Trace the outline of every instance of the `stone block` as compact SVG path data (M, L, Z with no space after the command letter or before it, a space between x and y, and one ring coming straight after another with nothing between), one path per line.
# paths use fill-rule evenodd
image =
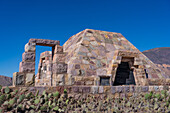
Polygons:
M28 86L34 86L34 84L35 74L33 73L26 73L25 85Z
M159 86L154 86L154 91L157 91L155 92L159 91Z
M24 52L22 55L22 61L35 61L35 52Z
M79 93L79 87L75 86L73 86L72 89L72 93Z
M151 91L149 92L154 91L154 86L149 86L149 91Z
M111 93L114 94L116 93L116 88L117 87L113 86L111 88Z
M91 93L93 94L97 94L98 92L98 86L92 86L91 89Z
M24 86L25 84L25 73L18 72L14 72L16 73L13 73L13 86Z
M165 89L162 88L164 87L163 86L159 86L160 91Z
M27 62L24 61L20 62L19 72L35 72L35 62Z
M35 43L27 43L25 46L25 52L35 52Z
M104 93L104 89L103 86L99 86L99 93Z
M63 54L61 54L57 53L59 54L54 54L53 59L53 63L60 62L65 62L65 56L67 55Z
M167 90L168 91L169 90L169 86L163 86L163 90Z
M104 93L111 93L111 87L109 86L103 86L104 88Z
M85 81L85 85L94 85L94 82L92 81Z
M121 86L116 86L116 92L118 93L122 93L123 91L123 87Z
M56 45L54 50L54 54L58 53L62 53L63 51L63 46L57 45Z
M149 88L148 86L141 86L141 91L144 92L148 92Z
M124 89L125 93L130 92L130 87L128 86L124 86Z
M134 86L130 86L130 92L135 92L135 87Z
M135 92L140 93L141 91L141 86L135 86Z
M90 87L82 87L82 93L90 93Z
M53 66L53 74L60 74L68 72L67 71L67 64L63 63L54 63Z

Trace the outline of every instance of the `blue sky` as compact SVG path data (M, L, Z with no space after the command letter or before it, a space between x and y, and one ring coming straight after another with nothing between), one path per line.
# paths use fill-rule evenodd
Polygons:
M19 63L22 59L22 54L24 51L24 46L30 38L38 38L45 39L60 40L61 45L70 37L75 34L87 28L92 29L102 30L122 33L126 38L140 50L142 51L158 47L170 47L170 1L168 0L0 0L0 66L0 75L10 76L12 77L13 72L19 72ZM37 64L40 52L47 50L52 50L48 47L37 47L36 55L37 53L36 64Z

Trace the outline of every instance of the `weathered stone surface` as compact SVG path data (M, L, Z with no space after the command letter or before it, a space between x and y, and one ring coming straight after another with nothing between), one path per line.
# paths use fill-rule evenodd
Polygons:
M25 52L35 52L35 43L27 43L25 46Z
M54 54L53 59L53 63L60 62L65 62L65 54Z
M27 62L23 61L19 63L21 64L20 65L19 72L35 72L35 62Z
M154 86L154 90L157 91L159 91L159 86Z
M114 94L116 93L116 88L117 87L113 86L111 88L111 93Z
M54 54L58 53L62 53L63 51L63 46L57 45L56 45L54 50Z
M13 73L13 86L24 86L25 84L25 73L18 72L14 72L16 73Z
M25 85L28 86L32 86L30 85L34 86L34 84L35 74L33 73L26 73Z
M67 71L67 64L63 63L54 63L53 66L53 71L54 75L56 73L66 73Z
M103 86L99 86L99 93L104 93L104 89Z
M147 92L149 89L149 87L147 86L141 86L141 91L143 92Z
M35 52L24 52L22 55L22 61L35 61Z
M91 93L94 94L98 93L98 86L92 86L91 89Z
M56 82L56 86L59 85L65 85L65 74L59 74L55 75L56 77L56 79L52 78L54 79L53 82Z
M116 86L116 92L121 93L123 92L123 87L121 86Z
M125 93L130 92L130 87L129 86L125 86L124 89Z

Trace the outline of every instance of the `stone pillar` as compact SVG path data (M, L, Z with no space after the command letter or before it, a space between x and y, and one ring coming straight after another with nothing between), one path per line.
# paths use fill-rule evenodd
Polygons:
M25 51L22 55L22 62L20 62L19 68L19 72L22 73L24 73L24 77L25 81L24 82L24 86L34 86L35 70L35 48L36 44L34 43L27 43L25 46ZM17 77L16 77L16 79L19 79ZM19 80L17 80L15 80L17 81Z
M52 85L55 86L60 85L64 85L65 83L65 77L67 73L67 64L65 62L65 53L63 51L63 47L58 45L56 45L53 52L54 53L53 60L52 74L53 72L52 80Z

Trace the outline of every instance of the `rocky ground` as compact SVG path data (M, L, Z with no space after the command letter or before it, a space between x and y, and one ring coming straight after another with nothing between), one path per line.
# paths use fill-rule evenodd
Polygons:
M65 89L63 94L59 94L59 92L58 91L51 93L47 93L45 90L40 96L38 91L34 94L28 91L27 89L17 90L12 91L9 87L4 88L0 87L1 90L0 95L0 112L16 113L20 113L24 112L28 113L34 113L36 112L41 113L45 113L66 112L78 112L89 113L94 112L117 113L121 113L128 112L126 113L140 112L142 113L147 112L151 112L155 113L158 112L162 112L169 113L170 111L170 95L169 91L163 90L162 91L158 93L158 92L139 93L132 96L126 97L128 98L123 97L117 98L116 99L114 95L109 95L105 94L101 95L83 94L68 94L66 89Z

